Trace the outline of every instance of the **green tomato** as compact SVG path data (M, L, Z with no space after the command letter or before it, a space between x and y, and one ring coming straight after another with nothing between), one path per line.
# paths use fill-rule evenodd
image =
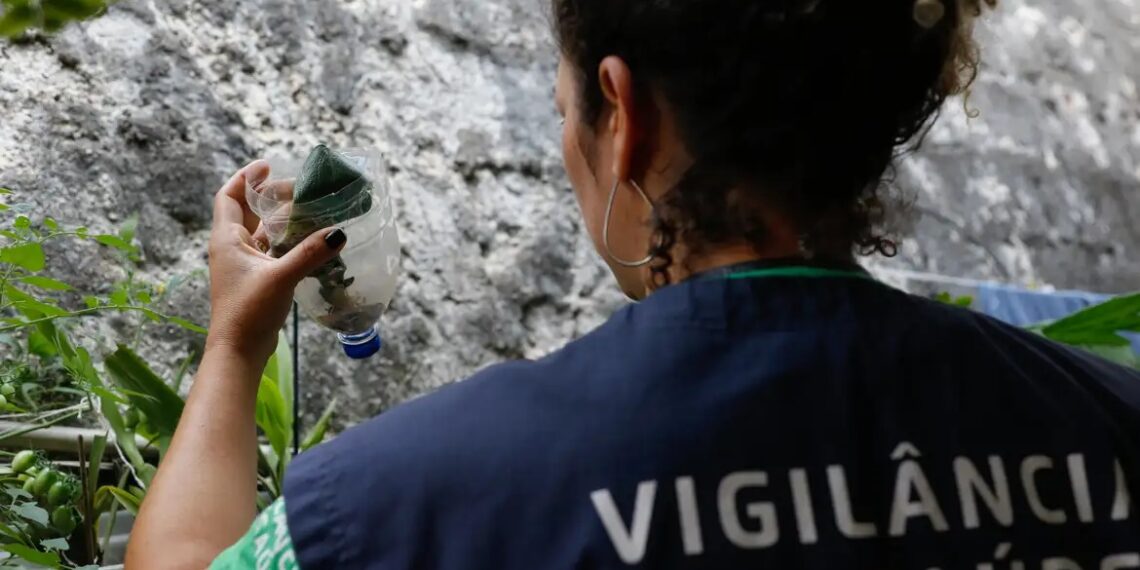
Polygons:
M8 383L3 383L5 384L0 384L0 395L10 397L15 394L16 390L15 387Z
M50 469L45 469L36 476L34 483L34 495L41 498L45 497L45 496L58 479L58 476L56 472Z
M2 395L0 395L0 408L4 408L8 406L8 402L6 397Z
M30 494L33 494L35 482L35 479L29 478L23 483L22 489Z
M51 514L51 525L64 536L69 536L75 529L78 524L77 518L73 511L72 507L68 506L58 506Z
M50 507L57 507L70 502L73 494L73 485L67 481L60 480L55 482L50 488L47 494L47 502Z
M11 461L11 468L13 472L19 474L27 472L34 467L37 459L35 452L31 450L23 450L16 454Z

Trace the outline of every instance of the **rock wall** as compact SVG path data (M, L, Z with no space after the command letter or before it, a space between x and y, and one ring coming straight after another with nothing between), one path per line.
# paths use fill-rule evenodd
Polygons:
M211 194L237 166L264 154L305 154L314 143L378 148L390 164L404 247L405 276L391 311L381 320L387 345L380 358L358 365L342 358L330 334L304 324L303 391L310 414L338 396L344 422L353 422L500 360L539 355L594 327L623 302L585 236L559 159L558 122L551 99L556 63L543 0L357 0L314 2L283 0L124 0L99 19L71 27L54 38L0 46L0 182L60 219L99 228L140 212L145 274L156 279L203 269ZM917 213L899 258L873 265L1112 292L1140 286L1140 158L1140 5L1134 0L1005 0L980 31L987 62L969 104L982 115L969 121L960 104L952 104L922 150L899 167L897 185L914 193ZM72 281L100 288L110 267L106 251L72 247L52 249L52 262ZM147 353L165 368L199 347L202 339L171 328L149 335ZM208 316L205 280L197 279L173 300L170 310L204 322Z

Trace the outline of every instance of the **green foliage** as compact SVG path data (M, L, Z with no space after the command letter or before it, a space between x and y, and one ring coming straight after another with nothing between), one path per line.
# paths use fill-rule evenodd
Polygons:
M25 450L13 456L7 467L0 470L0 486L7 501L0 501L0 549L29 562L58 566L62 565L58 552L67 550L69 546L68 538L82 519L78 514L76 503L80 496L80 481L75 475L49 460L45 454Z
M308 435L302 440L301 451L306 451L323 442L325 438L337 405L337 400L334 398L328 405Z
M61 29L70 22L91 18L105 11L108 4L107 0L0 0L0 37L14 38L23 35L32 29L51 34Z
M1125 347L1131 344L1127 338L1121 336L1121 332L1140 332L1140 293L1119 297L1046 325L1040 330L1045 336L1059 342L1079 346Z
M96 560L72 560L69 539L95 535L80 513L89 513L92 522L99 514L120 507L136 509L156 470L146 459L145 447L166 447L184 405L179 395L130 348L152 323L172 324L198 333L204 329L183 318L164 315L157 308L189 278L180 275L164 283L149 283L139 278L135 267L141 255L135 241L137 217L128 218L114 233L95 233L83 228L69 228L48 217L39 218L29 204L0 204L0 411L20 426L0 434L0 443L61 423L73 421L83 412L91 412L116 438L96 437L91 443L86 471L70 471L55 467L46 454L37 454L29 471L27 454L22 454L21 473L0 468L0 489L11 501L0 501L0 549L24 561L54 567L71 567ZM77 287L47 274L52 266L50 243L59 240L97 244L121 263L123 279L103 285L104 295L82 294ZM136 332L108 356L92 355L74 323L82 317L116 313ZM126 458L127 475L111 490L99 484L100 466L109 445L118 452L111 456ZM128 426L120 411L149 417L147 421ZM180 367L179 378L191 364L188 358ZM0 188L0 195L10 196L12 192Z
M947 304L964 308L971 308L974 302L974 298L970 296L953 297L948 292L942 292L935 296L935 300Z
M1087 349L1102 357L1126 366L1140 368L1140 364L1129 340L1119 333L1125 332L1140 333L1140 292L1116 298L1056 321L1035 326L1034 330L1055 341Z
M131 428L114 402L103 401L103 414L116 437L116 441L136 474L135 480L141 484L129 493L118 487L102 487L96 494L96 503L108 496L126 510L135 512L156 469L155 465L145 460L134 441L137 434L156 444L160 452L164 454L182 413L183 401L169 385L149 368L146 362L126 347L121 347L105 360L105 365L118 390L134 408L142 412L147 419L136 429ZM256 423L270 445L261 451L261 488L272 500L280 495L286 470L290 461L294 427L292 411L293 404L291 354L283 333L279 339L278 349L267 364L259 386L256 403ZM317 423L302 440L304 450L324 441L335 406L335 402L326 409Z
M184 405L183 399L161 378L150 369L143 359L126 346L119 346L118 350L104 359L104 366L107 372L126 396L132 406L148 418L147 424L165 447L173 435L181 416Z
M1120 333L1140 333L1140 292L1118 297L1101 304L1093 306L1056 321L1032 325L1026 328L1057 342L1085 349L1101 357L1119 364L1140 369L1140 359L1132 348L1131 341ZM948 293L943 292L935 296L936 301L967 308L972 305L973 299L969 297L952 298Z

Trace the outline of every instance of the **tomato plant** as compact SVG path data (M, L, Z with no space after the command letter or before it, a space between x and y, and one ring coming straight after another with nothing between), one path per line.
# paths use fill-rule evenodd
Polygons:
M107 0L0 0L0 37L18 37L30 30L38 30L49 33L57 31L70 22L90 18L104 11L109 3Z

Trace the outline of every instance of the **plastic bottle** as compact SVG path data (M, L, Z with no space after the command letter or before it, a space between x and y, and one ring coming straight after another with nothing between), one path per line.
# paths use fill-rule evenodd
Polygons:
M305 162L269 159L270 171L266 177L252 177L247 182L247 199L251 208L261 219L269 238L271 255L282 255L313 232L333 226L341 228L347 235L347 243L339 257L302 281L295 291L295 298L302 310L313 320L336 333L346 355L355 359L369 358L381 349L381 342L376 323L394 296L401 267L400 246L385 167L377 153L359 150L333 151L319 146ZM305 175L312 170L314 155L324 152L327 160L350 165L362 176L340 190L315 200L293 203L293 191L296 184L305 184Z

